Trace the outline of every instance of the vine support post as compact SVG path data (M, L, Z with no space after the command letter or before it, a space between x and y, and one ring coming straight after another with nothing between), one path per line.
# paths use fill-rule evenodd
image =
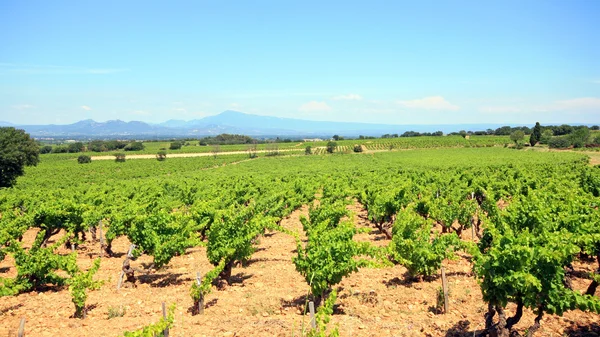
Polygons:
M162 302L162 309L163 319L167 319L166 309L166 305L165 302ZM164 337L169 337L169 329L167 326L163 332Z
M449 306L448 287L447 280L446 276L445 269L442 265L441 269L442 285L442 287L444 295L444 313L448 313L449 311Z
M309 304L310 322L311 329L316 329L315 310L313 301L310 301Z
M131 244L128 252L125 259L124 264L125 265L132 256L132 252L135 247L136 247L135 244ZM120 289L122 284L125 273L125 270L122 270L120 276L119 281L117 287L117 289Z
M104 240L103 229L103 224L101 219L98 223L99 234L100 250L100 256L103 258L106 245Z
M26 319L23 317L22 319L21 317L18 333L18 337L22 337L24 336L24 332Z
M200 298L197 304L198 308L197 307L198 313L199 315L203 315L204 307L204 297L201 293ZM196 282L198 286L201 286L201 273L199 272L197 272L196 277Z

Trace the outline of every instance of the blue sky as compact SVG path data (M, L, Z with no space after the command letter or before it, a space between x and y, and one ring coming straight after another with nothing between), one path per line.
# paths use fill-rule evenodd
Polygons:
M115 119L160 122L170 119L196 119L230 109L254 114L320 120L407 124L507 123L600 123L600 0L546 1L244 1L25 1L6 0L0 2L0 120L22 124L64 124L90 118L100 121Z

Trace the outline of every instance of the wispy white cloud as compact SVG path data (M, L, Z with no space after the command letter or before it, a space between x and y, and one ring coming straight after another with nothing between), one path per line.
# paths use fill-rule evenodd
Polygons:
M238 103L231 103L229 107L229 108L234 109L238 109L242 108L242 105Z
M16 104L18 105L13 105L12 108L19 110L23 110L28 109L35 108L35 106L28 104Z
M327 111L331 111L332 109L327 103L323 102L314 101L310 101L310 102L304 104L299 107L298 110L302 112L308 112Z
M600 98L590 97L584 97L582 98L576 98L567 100L563 100L555 102L554 106L558 109L563 110L600 110Z
M361 100L364 98L360 95L356 94L348 94L346 95L341 95L333 96L332 99L335 100Z
M92 109L91 107L84 105L83 104L80 108L87 111L91 111Z
M598 80L592 80L591 82L596 84L600 84L600 79L596 79Z
M432 96L420 99L401 101L397 101L397 105L398 104L406 108L418 109L431 110L443 110L456 111L460 109L460 107L449 102L445 98L441 96Z
M480 112L493 114L512 113L533 113L556 112L577 112L600 111L600 98L592 97L584 97L580 98L576 98L556 101L544 104L528 104L518 105L496 106L484 106L479 108Z
M150 112L143 110L135 110L131 112L131 114L141 116L147 116L151 114Z
M8 63L0 63L0 69L7 72L27 74L52 74L56 75L69 74L88 74L97 75L118 73L130 71L126 68L95 68L71 66L43 65L22 64Z

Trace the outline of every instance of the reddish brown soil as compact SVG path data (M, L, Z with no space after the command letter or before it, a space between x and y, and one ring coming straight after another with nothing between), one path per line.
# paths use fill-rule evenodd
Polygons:
M291 236L280 233L269 233L260 239L256 251L245 267L237 266L233 271L234 284L219 290L215 289L207 296L205 314L201 316L191 316L189 310L193 302L188 293L197 271L205 273L212 267L208 261L203 247L191 249L184 255L174 258L167 267L148 275L137 273L139 282L136 288L116 289L123 257L103 258L97 278L106 282L100 289L89 293L88 304L92 306L87 318L82 320L71 318L74 308L67 288L50 289L3 298L0 302L0 336L15 336L21 316L27 318L26 335L32 336L120 336L124 331L137 329L161 319L161 302L176 303L175 323L170 336L301 336L302 327L308 325L308 319L301 314L309 288L304 278L297 273L291 260L295 253L296 243ZM362 269L346 278L339 285L338 303L330 325L339 327L341 336L473 336L473 330L483 327L485 306L467 256L461 256L458 260L445 262L450 288L450 313L442 315L434 313L437 289L442 285L439 278L412 283L406 281L406 269L400 266L377 269ZM568 329L575 324L589 326L598 333L600 316L573 310L562 317L550 315L544 317L538 336L561 336L570 333ZM79 265L88 269L99 250L98 244L91 242L79 248ZM285 228L302 231L299 216L307 213L308 207L303 207L281 223ZM368 240L379 246L389 244L384 235L373 229L370 233L357 235L356 240ZM358 203L350 206L354 213L354 220L359 227L372 227L366 219L366 213ZM8 257L0 265L0 277L13 277L16 273L12 260ZM119 238L114 243L114 251L120 254L126 253L129 244L125 238ZM523 331L533 323L534 315L528 309L518 327ZM108 319L109 308L125 308L125 316ZM137 269L152 262L150 257L143 256L131 264ZM574 279L575 289L584 290L591 281L584 279ZM574 266L580 274L592 272L592 263ZM32 242L35 232L29 231L23 241ZM70 252L61 248L62 253Z

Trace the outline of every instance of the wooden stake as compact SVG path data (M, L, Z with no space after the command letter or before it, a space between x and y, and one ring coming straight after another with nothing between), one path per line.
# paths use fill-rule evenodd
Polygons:
M167 319L166 308L165 302L162 302L162 309L163 317L165 320ZM169 327L165 328L164 333L163 331L164 337L169 337Z
M441 269L442 283L442 287L444 295L444 313L448 313L449 309L448 287L445 271L445 269L442 265Z
M132 257L132 252L135 247L135 245L133 244L131 244L125 260L126 261ZM120 289L122 284L125 272L122 269L119 280L117 287L117 289Z
M315 311L314 306L314 302L310 300L309 304L310 320L310 324L312 329L316 329Z
M24 329L26 320L25 318L21 318L21 319L18 332L18 337L24 337Z
M202 294L201 296L198 303L198 313L199 315L203 315L204 305L204 299ZM197 272L196 279L197 285L200 286L201 284L201 276L200 272Z

